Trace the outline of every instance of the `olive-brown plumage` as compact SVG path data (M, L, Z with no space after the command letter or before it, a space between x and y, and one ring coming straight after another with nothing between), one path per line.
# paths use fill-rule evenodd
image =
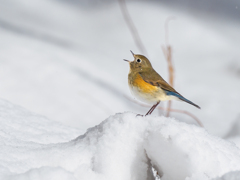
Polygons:
M185 98L180 94L163 79L153 68L150 62L145 56L137 54L132 53L134 57L133 61L126 60L124 61L128 61L130 65L130 69L129 73L128 78L129 87L133 95L137 97L138 99L142 101L153 105L146 115L151 114L152 112L160 102L160 101L171 100L179 100L184 101L195 106L195 107L200 108L199 106L190 101Z

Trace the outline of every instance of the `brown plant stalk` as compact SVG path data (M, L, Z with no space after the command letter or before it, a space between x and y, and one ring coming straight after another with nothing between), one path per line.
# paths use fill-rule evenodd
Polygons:
M162 50L166 60L167 60L168 65L169 79L169 83L173 88L174 86L174 80L175 74L173 65L172 60L172 49L168 42L168 34L169 36L168 26L169 22L175 18L173 17L168 17L165 22L165 46L162 46ZM166 117L169 117L170 113L170 111L172 102L171 100L169 101L168 102L166 113Z
M130 31L136 45L140 51L142 53L147 55L147 52L142 42L136 27L135 26L129 13L127 8L125 0L118 0L121 10L122 14L127 25Z

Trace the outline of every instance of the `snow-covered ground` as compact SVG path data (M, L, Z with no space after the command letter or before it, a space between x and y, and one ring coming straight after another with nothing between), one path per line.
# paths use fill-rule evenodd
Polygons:
M162 116L158 117L140 117L133 113L120 113L110 117L98 125L89 129L85 134L79 136L79 130L67 127L41 116L32 113L20 107L3 100L0 100L0 163L0 179L3 180L99 180L107 180L111 179L118 180L153 180L152 170L152 166L157 170L162 180L209 180L223 175L230 172L240 170L240 151L235 144L211 135L210 135L202 128ZM234 177L238 177L239 173L232 173L225 176Z
M176 72L175 87L182 95L201 106L201 110L182 102L173 102L173 108L186 110L192 113L202 121L206 130L170 119L162 117L155 117L159 112L155 111L151 117L144 118L138 117L131 113L113 115L122 112L131 112L144 114L148 111L148 107L143 107L128 100L125 96L131 97L128 87L127 78L129 67L122 59L132 59L131 50L135 53L141 53L136 47L122 16L118 3L112 3L101 6L85 8L59 0L0 0L0 99L0 108L1 126L0 175L6 179L64 179L108 179L119 172L119 179L130 179L130 174L139 179L146 177L147 169L149 165L147 155L157 169L165 171L164 179L174 179L178 175L183 179L208 179L215 178L231 171L240 170L239 151L235 145L210 135L208 133L234 141L240 148L240 53L239 49L240 37L239 33L240 25L233 21L207 19L206 15L192 16L179 10L166 8L158 2L136 1L128 1L128 8L143 41L154 68L167 80L168 76L166 61L160 47L165 43L164 30L164 24L167 17L172 16L176 18L169 25L169 41L173 48L173 58ZM192 118L182 114L173 113L170 115L182 122L195 123ZM239 172L232 172L221 178L237 176ZM10 103L17 104L35 113L29 112ZM175 167L173 174L169 173L169 165ZM74 140L78 136L85 133L88 128L92 128L85 134ZM166 102L160 105L165 106ZM131 129L132 133L127 131Z

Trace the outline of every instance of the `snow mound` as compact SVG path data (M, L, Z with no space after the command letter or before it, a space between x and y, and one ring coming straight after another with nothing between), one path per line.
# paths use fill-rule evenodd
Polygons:
M36 180L40 179L55 180L113 180L153 180L152 170L152 166L157 170L162 180L205 180L219 177L229 172L240 170L240 150L232 143L211 135L207 133L204 129L175 120L171 118L147 116L148 117L140 117L132 113L120 113L110 117L98 125L89 129L86 133L80 136L75 135L79 132L75 129L61 125L46 118L29 112L22 108L0 99L0 180Z
M226 174L219 178L213 179L214 180L239 180L240 178L240 171L232 171L234 172L230 172Z

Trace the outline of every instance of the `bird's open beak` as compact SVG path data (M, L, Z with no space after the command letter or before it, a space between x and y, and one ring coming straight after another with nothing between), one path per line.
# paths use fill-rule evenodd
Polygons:
M132 61L124 59L123 60L128 62L129 63ZM130 51L132 54L134 58L135 54L130 50Z
M133 58L135 54L130 50L131 54L132 52Z

